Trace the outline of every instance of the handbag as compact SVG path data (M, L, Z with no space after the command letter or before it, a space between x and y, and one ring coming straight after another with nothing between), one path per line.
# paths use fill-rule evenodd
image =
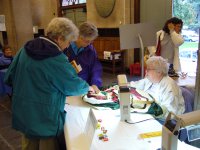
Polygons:
M158 38L158 41L155 54L157 55L155 56L161 56L161 40L160 39L161 33Z
M150 114L156 116L156 117L163 114L163 111L161 107L155 102L153 102L150 106L147 112L147 114Z
M163 114L162 107L161 109L160 105L155 102L155 100L152 95L148 93L138 89L132 88L131 91L132 95L131 96L131 107L132 111L130 112L139 113L150 114L155 116L156 117Z

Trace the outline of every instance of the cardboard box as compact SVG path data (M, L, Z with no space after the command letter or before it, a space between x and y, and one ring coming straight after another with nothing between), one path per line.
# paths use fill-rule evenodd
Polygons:
M104 59L111 60L113 60L113 55L115 59L120 59L121 54L119 53L115 53L117 54L112 55L112 52L108 51L104 51Z

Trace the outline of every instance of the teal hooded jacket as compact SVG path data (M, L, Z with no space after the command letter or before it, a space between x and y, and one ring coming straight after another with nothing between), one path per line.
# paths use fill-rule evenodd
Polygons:
M84 94L88 93L89 85L85 81L78 77L78 76L74 69L69 62L67 58L59 48L55 42L43 37L41 37L28 42L27 42L25 46L18 52L8 70L6 73L4 80L7 84L13 86L12 103L12 124L13 128L20 131L28 137L31 138L41 138L54 137L59 135L63 130L65 119L65 114L64 107L66 100L66 96L72 96Z

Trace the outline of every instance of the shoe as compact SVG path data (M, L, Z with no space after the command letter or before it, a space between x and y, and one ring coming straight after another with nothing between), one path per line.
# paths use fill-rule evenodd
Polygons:
M12 94L8 93L5 94L9 97L10 100L12 100Z
M171 74L168 73L169 77L179 77L179 75L177 73Z
M171 68L170 70L169 68L168 75L171 77L179 77L179 76L175 71L175 70Z

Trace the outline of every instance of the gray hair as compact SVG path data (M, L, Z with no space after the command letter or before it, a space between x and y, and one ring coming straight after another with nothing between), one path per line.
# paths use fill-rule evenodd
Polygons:
M86 22L82 23L79 27L79 35L83 37L84 38L88 38L94 40L98 35L98 31L97 27L93 24L88 22Z
M52 19L48 25L46 29L46 34L49 38L55 40L53 39L58 39L59 36L61 36L65 42L66 40L70 41L74 41L77 40L78 36L78 29L71 20L68 19L63 17L57 17L53 19Z
M147 66L147 70L149 66L150 67L154 69L156 69L154 70L163 74L165 77L168 73L168 70L169 68L166 60L160 56L153 56L149 58L146 63Z

